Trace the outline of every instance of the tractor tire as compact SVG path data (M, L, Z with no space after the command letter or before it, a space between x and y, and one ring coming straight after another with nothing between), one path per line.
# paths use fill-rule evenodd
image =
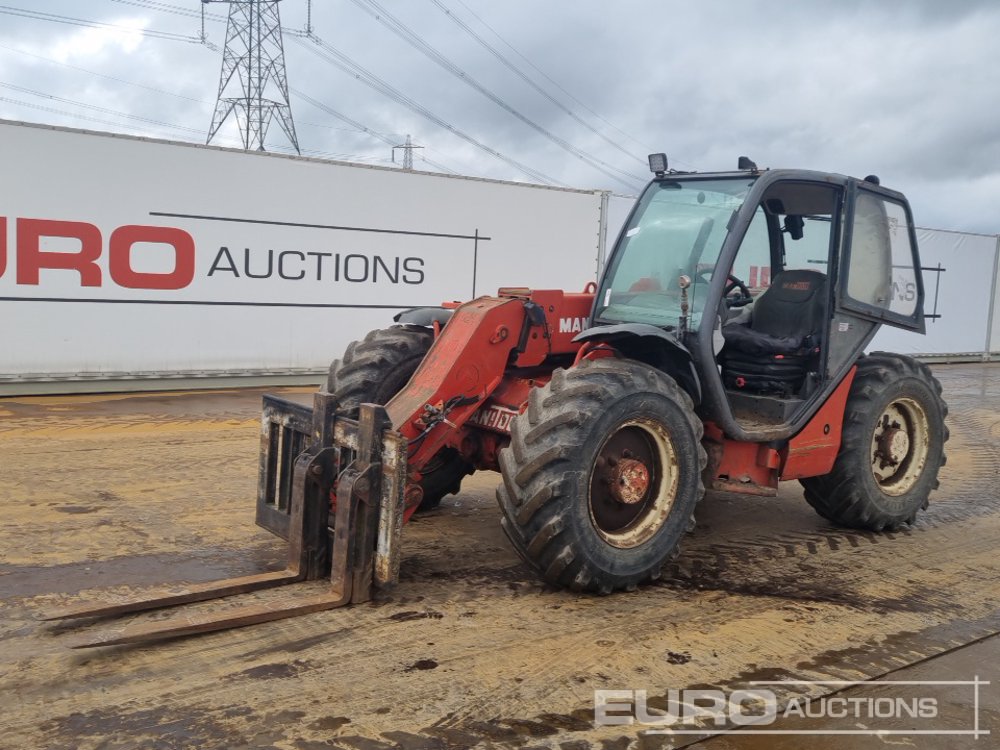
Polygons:
M640 362L609 359L583 362L569 370L556 369L549 383L530 392L527 410L512 421L510 445L499 452L499 462L503 479L497 490L502 527L518 554L549 583L570 589L605 594L659 578L663 564L677 554L681 537L694 527L694 508L705 492L701 477L708 458L701 444L703 425L694 413L691 399L669 376Z
M361 403L385 404L406 385L429 350L434 338L432 330L419 326L395 326L391 328L372 331L362 340L349 344L342 358L334 361L330 367L327 389L339 400L339 413L350 418L357 418ZM418 510L426 511L437 507L445 495L459 492L462 479L474 470L454 449L445 448L434 457L423 476L420 484L423 491L423 498Z
M926 365L904 355L876 352L859 360L846 405L840 450L830 474L801 480L807 502L824 518L840 526L877 531L894 531L904 524L913 524L918 511L927 508L930 492L938 487L938 470L947 462L943 447L950 434L944 420L948 410L941 396L942 388Z

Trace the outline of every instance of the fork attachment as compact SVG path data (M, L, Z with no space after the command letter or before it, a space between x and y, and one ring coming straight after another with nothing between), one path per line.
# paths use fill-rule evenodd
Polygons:
M164 590L141 598L123 599L107 604L64 610L43 617L48 620L113 616L208 600L296 582L329 578L329 589L320 593L289 592L294 596L279 602L251 604L217 613L178 615L167 620L134 623L118 629L91 634L70 646L76 648L135 643L244 626L371 600L373 587L383 587L398 581L400 533L403 521L407 452L406 440L394 430L383 406L363 404L357 421L337 416L337 398L323 390L314 395L314 409L270 395L264 395L256 523L288 540L288 562L284 570ZM336 510L330 514L331 499Z

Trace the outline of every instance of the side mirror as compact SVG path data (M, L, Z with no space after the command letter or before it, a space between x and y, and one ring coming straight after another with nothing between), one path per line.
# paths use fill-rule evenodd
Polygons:
M786 215L784 231L788 232L792 240L801 240L804 234L804 218L800 215Z

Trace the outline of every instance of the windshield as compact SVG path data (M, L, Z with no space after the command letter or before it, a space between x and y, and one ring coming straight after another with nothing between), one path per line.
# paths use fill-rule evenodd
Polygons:
M640 322L665 327L676 327L681 312L678 277L683 274L691 278L692 284L688 291L692 328L699 324L708 286L727 232L727 226L734 212L739 209L753 183L753 179L742 177L734 179L662 180L651 184L643 194L615 250L598 296L597 320L601 322Z

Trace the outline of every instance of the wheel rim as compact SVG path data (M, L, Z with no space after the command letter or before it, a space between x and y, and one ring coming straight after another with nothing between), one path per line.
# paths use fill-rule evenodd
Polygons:
M886 407L876 423L871 442L871 468L875 481L884 493L891 496L900 496L912 489L922 474L929 452L929 422L923 407L913 399L903 398L892 402Z
M598 452L591 475L589 498L590 519L598 534L611 545L620 548L632 548L642 544L652 537L663 524L669 514L675 500L679 479L677 455L669 434L661 425L646 420L632 420L621 425L605 440Z

